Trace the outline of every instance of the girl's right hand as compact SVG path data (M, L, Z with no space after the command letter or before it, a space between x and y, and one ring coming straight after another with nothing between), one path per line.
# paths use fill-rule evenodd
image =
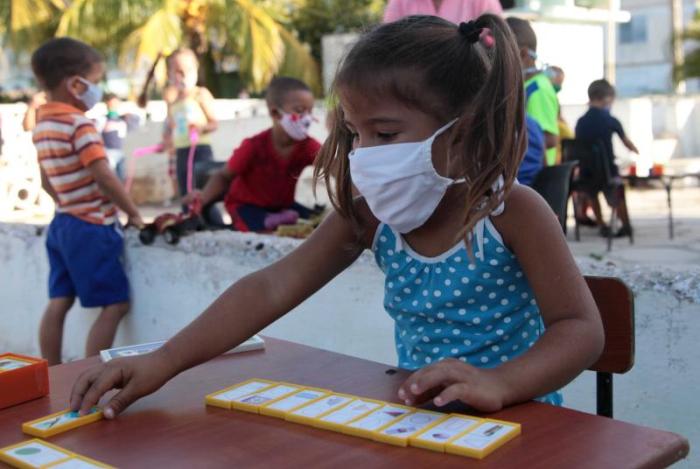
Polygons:
M97 404L102 396L112 389L120 389L103 408L105 418L111 419L123 411L136 400L157 390L176 374L172 362L162 350L158 350L151 353L134 357L115 359L107 363L96 366L82 373L74 384L70 399L70 408L74 411L80 411L81 415L86 414L91 408Z

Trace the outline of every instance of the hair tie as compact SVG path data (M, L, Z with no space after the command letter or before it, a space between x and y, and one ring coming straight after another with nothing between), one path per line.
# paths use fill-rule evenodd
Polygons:
M495 46L495 41L492 32L489 28L482 28L482 30L479 36L479 39L482 44L487 48L491 48Z
M479 41L481 35L484 28L478 27L474 21L460 23L458 29L459 33L467 39L471 43L475 43Z

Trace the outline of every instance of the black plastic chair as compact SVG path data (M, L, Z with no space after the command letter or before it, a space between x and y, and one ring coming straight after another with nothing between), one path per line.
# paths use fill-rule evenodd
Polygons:
M610 163L611 156L607 155L604 145L599 141L586 141L576 139L562 141L562 158L564 162L578 161L578 171L571 183L571 190L585 193L593 199L597 198L599 192L609 191L616 195L621 182L616 181L612 174ZM607 239L607 251L611 250L616 225L618 201L613 200L610 204L611 209L610 228ZM580 242L580 227L577 216L575 219L575 239ZM633 235L630 233L630 242L633 243Z
M531 187L542 196L557 216L565 235L567 232L567 222L568 200L570 193L570 187L572 175L577 164L574 160L553 166L544 167L537 175Z

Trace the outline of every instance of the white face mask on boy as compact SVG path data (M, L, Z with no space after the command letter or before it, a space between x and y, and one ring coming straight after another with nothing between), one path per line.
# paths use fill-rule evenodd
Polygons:
M436 137L451 127L458 120L455 119L439 129L428 139L418 142L400 143L354 149L349 156L351 177L354 184L363 196L377 219L401 233L407 233L423 225L434 212L444 195L448 187L454 184L464 182L464 179L454 180L437 174L432 161L432 145Z
M84 92L80 95L75 97L82 102L85 106L87 111L88 110L92 109L97 103L101 101L103 95L103 91L101 87L93 83L88 80L81 77L76 77L77 80L84 84L86 88Z
M310 126L314 118L308 113L301 114L293 113L287 113L280 111L281 115L280 124L289 137L297 141L301 141L307 138Z

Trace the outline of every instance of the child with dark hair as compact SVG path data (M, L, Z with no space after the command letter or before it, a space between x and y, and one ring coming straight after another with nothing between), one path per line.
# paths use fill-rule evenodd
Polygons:
M144 226L139 213L110 167L102 140L93 123L83 114L100 101L102 94L99 84L104 74L104 59L95 49L79 41L64 37L50 40L36 50L32 57L32 69L37 80L46 93L47 102L38 109L33 139L37 149L43 186L56 202L56 214L48 229L46 243L50 265L49 284L49 302L40 325L40 343L42 354L51 365L60 363L64 318L78 296L83 307L98 307L102 309L88 336L86 354L90 356L111 345L119 323L129 309L129 284L122 264L123 238L118 223L116 206L129 216L129 223L139 227Z
M506 20L515 37L518 46L523 75L526 98L526 114L538 123L544 133L545 147L545 165L550 166L556 164L557 152L556 148L559 140L559 128L558 123L559 105L555 90L548 76L536 67L537 51L537 37L529 21L514 17L510 17Z
M398 366L415 372L397 389L397 397L408 405L420 405L430 398L439 408L456 399L484 413L533 399L561 404L559 389L597 360L603 346L603 331L595 302L571 255L558 222L548 205L533 191L514 182L525 147L524 94L517 48L507 24L495 15L483 15L473 22L457 25L434 16L413 16L377 27L358 40L340 65L333 89L338 101L334 126L317 159L316 176L326 182L336 211L329 215L305 243L280 261L235 283L197 319L153 354L114 360L85 372L74 385L70 407L84 412L112 387L122 390L103 407L106 418L111 418L139 397L157 390L175 374L219 355L292 310L356 261L365 249L371 250L385 275L384 308L394 320ZM362 197L353 197L354 186Z
M266 92L266 100L273 127L245 140L234 152L227 164L210 178L203 190L190 195L186 201L199 196L204 207L208 206L225 195L224 201L235 230L261 232L270 231L282 224L293 224L300 218L309 218L314 211L295 202L295 189L302 170L312 165L321 145L307 134L312 120L311 114L315 99L308 86L300 80L288 77L277 77L272 80Z
M604 193L608 203L617 207L622 227L614 236L621 237L630 236L632 230L626 205L624 186L619 174L619 170L615 162L612 140L613 134L617 134L627 149L638 154L637 148L626 135L620 121L609 113L616 97L615 88L606 80L600 79L591 83L588 89L589 103L589 110L578 120L575 131L577 139L593 144L600 142L603 147L614 183ZM585 207L590 203L596 216L595 224L600 227L602 236L607 236L610 230L603 221L597 194L591 195L579 194L582 199L580 203L581 211L578 215L585 223L587 218Z

